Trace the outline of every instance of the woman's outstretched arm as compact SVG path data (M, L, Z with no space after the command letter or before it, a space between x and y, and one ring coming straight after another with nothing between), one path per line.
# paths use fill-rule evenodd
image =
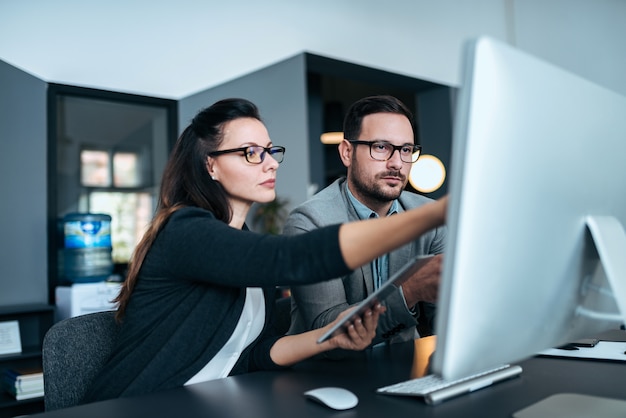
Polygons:
M342 225L339 232L339 243L345 263L349 268L354 269L363 265L382 255L410 242L426 232L445 223L448 197L446 196L440 199L396 215L380 218L353 222Z

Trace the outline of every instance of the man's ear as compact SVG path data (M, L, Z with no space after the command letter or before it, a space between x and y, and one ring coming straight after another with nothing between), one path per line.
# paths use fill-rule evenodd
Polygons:
M355 149L353 145L348 141L344 139L338 146L338 152L344 166L348 168L351 164L352 158L352 154Z

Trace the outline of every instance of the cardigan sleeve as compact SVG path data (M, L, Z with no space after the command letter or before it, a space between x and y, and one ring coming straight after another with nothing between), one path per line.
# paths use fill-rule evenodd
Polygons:
M267 287L281 285L287 286L317 282L346 274L350 272L343 259L339 245L338 234L340 225L334 225L296 236L277 236L236 229L216 219L211 212L197 208L185 208L175 213L160 232L146 257L141 273L148 276L165 277L204 282L220 285L240 287L252 286ZM158 270L152 270L152 266L158 266Z

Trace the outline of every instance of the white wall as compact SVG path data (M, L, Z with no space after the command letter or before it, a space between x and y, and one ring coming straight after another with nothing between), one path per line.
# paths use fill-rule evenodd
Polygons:
M1 0L0 5L0 59L36 75L46 81L177 99L205 90L305 51L458 87L462 44L467 38L483 34L516 44L523 49L626 94L626 57L624 53L626 34L626 2L622 0L429 0L319 0L315 1L279 0L233 0L229 1L181 0L170 2L147 0L111 0L96 2L77 0Z
M514 4L515 20L514 37L513 41L519 48L620 93L626 96L626 1L622 0L516 0Z

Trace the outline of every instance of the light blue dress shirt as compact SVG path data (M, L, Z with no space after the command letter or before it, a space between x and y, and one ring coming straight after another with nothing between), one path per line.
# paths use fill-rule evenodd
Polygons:
M386 254L376 259L371 263L372 273L374 280L374 289L378 289L389 277L389 255ZM346 188L348 197L360 219L379 218L378 214L367 207L357 200L348 188ZM392 201L392 203L387 215L388 216L392 215L398 212L398 203L397 199Z

